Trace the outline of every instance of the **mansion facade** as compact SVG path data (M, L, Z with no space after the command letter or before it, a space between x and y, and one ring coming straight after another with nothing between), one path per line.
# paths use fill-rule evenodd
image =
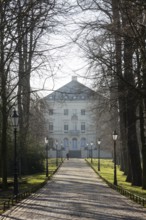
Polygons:
M83 158L92 156L97 158L97 142L100 137L99 127L97 125L95 116L93 108L95 101L95 92L84 85L77 81L77 77L72 77L71 83L70 82L54 92L50 94L44 98L45 108L46 133L47 138L48 136L49 154L50 157L55 157L56 152L60 154L64 157L68 152L71 157L76 157ZM106 157L110 157L110 154L101 151L101 156L106 153Z

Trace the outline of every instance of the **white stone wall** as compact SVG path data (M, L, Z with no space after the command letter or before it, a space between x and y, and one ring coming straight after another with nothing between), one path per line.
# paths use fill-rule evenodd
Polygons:
M76 78L73 78L71 82L62 87L58 90L49 95L44 99L46 103L46 109L45 113L46 121L46 135L52 142L51 150L49 151L50 157L56 157L56 149L60 150L62 145L63 151L64 157L69 150L73 157L79 156L82 157L86 157L92 154L96 159L97 155L97 141L100 137L101 141L101 157L110 157L112 149L113 142L111 138L112 136L112 129L110 125L110 115L107 107L107 103L106 99L97 93L96 97L94 92L82 84L78 83ZM52 133L49 127L49 123L52 123L53 127L53 131ZM49 115L49 110L53 108L53 115ZM68 111L68 115L64 115L64 111L66 108ZM81 110L85 110L85 115L81 115ZM69 131L65 132L64 127L65 125L66 129L68 124L68 130ZM83 128L85 124L85 133L81 128L81 124ZM92 98L94 94L94 99ZM55 143L57 139L57 144ZM90 145L92 141L92 146ZM68 142L64 140L68 140Z
M49 109L53 109L53 115L49 115L49 111L46 111L46 123L48 130L47 136L50 138L53 138L54 142L54 148L56 148L56 140L58 141L57 148L60 149L61 147L61 143L65 144L64 143L64 138L67 138L69 142L68 147L69 148L66 148L64 152L70 151L81 150L81 156L86 158L87 152L84 148L88 142L90 149L90 143L93 142L95 146L96 142L96 133L97 135L96 127L96 123L94 123L93 118L93 114L91 110L91 105L93 105L93 102L90 102L86 100L78 100L58 102L53 102L49 100L48 101L47 106L49 106ZM64 133L64 123L68 124L68 133ZM53 132L50 133L49 128L49 123L52 122L53 124ZM81 132L81 124L85 122L85 132ZM76 138L77 140L77 145L75 148L73 145L73 139ZM81 147L81 141L82 137L86 139L84 144L85 145ZM68 109L68 115L64 115L64 109ZM81 109L85 109L85 115L81 115ZM74 115L78 116L77 117L74 121L73 116ZM55 155L54 154L53 151L51 156Z

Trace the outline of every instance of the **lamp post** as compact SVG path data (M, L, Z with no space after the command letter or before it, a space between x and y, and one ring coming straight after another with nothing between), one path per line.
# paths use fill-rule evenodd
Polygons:
M93 151L92 153L93 149L93 142L91 142L91 164L93 161Z
M88 143L86 144L87 148L87 159L89 155L89 147L88 149L89 144Z
M61 140L61 160L63 163L63 144Z
M58 168L58 142L57 139L55 145L56 143L56 165Z
M101 140L99 138L97 142L98 144L98 171L100 171L100 148Z
M45 144L46 154L46 176L47 178L49 173L48 168L48 137L45 137L45 142L46 146Z
M19 118L16 110L14 109L12 117L12 122L14 129L14 196L16 196L17 198L18 192L18 174L17 159L17 132L18 122L18 118Z
M114 149L114 185L117 185L117 176L116 163L116 158L117 160L116 155L116 141L118 137L116 130L113 132Z

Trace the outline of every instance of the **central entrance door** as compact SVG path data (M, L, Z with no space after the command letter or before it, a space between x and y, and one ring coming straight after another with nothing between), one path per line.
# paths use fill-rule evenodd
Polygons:
M78 150L78 142L77 138L73 138L72 141L72 147L69 153L71 158L81 158L81 150Z
M76 150L78 146L77 145L77 138L73 138L72 141L72 150Z
M70 158L81 158L81 150L70 150L69 153Z

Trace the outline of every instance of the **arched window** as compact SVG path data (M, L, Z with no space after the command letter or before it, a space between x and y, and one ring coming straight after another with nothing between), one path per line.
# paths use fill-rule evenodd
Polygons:
M81 138L81 147L86 147L86 138Z

